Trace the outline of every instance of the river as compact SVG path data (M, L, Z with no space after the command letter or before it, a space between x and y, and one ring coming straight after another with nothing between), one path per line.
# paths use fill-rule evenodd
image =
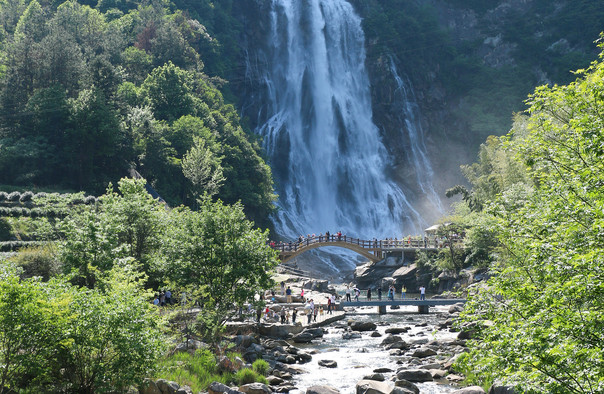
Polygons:
M397 311L388 310L388 315L378 315L375 307L358 308L357 312L347 314L347 319L326 326L327 334L310 344L299 346L303 349L316 352L311 362L303 366L307 373L297 375L294 384L303 392L308 388L315 385L327 385L337 388L343 394L356 393L356 383L378 368L390 368L393 372L384 374L387 380L392 377L396 370L407 364L417 368L418 359L414 359L406 355L400 356L392 356L389 351L379 345L387 335L385 332L388 327L411 327L407 333L398 334L407 342L411 344L417 341L426 342L434 340L441 342L453 341L458 334L447 330L438 330L438 325L450 317L446 307L431 308L430 314L424 315L417 314L417 307L403 307ZM381 337L372 337L370 332L362 332L362 338L346 340L341 337L346 330L347 320L374 322ZM459 388L451 386L445 378L440 381L416 384L422 393L449 393ZM318 365L319 360L333 360L337 362L337 368L330 369Z

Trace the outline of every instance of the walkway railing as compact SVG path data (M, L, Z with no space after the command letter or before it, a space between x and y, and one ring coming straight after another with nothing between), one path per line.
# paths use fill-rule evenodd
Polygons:
M410 237L401 239L369 240L365 240L344 235L321 235L308 237L296 241L273 243L271 241L270 246L283 253L292 252L296 252L309 246L319 244L342 242L360 247L367 250L376 251L400 250L409 249L439 249L448 247L450 242L457 244L461 244L464 240L458 236L450 239L434 237Z

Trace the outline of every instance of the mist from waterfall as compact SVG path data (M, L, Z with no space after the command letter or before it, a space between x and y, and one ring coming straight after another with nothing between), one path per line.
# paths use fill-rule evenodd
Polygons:
M364 34L361 27L361 21L350 4L343 0L272 0L270 13L271 29L267 59L267 68L262 75L266 91L267 107L262 108L260 125L256 131L261 135L275 176L279 210L274 218L276 231L285 238L295 238L300 234L341 231L355 237L369 238L394 237L403 233L414 233L423 225L421 215L414 209L401 189L390 179L387 152L377 127L373 122L369 80L365 64Z

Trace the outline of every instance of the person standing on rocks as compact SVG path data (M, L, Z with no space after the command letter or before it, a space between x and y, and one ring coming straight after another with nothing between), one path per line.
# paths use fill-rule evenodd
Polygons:
M281 288L281 295L285 295L285 283L286 282L282 281L280 286Z
M297 309L295 308L293 308L292 315L292 323L295 324L296 322L297 313Z
M292 303L292 291L290 287L288 286L286 291L287 303Z
M286 320L286 311L285 307L282 307L280 312L281 324L285 324Z

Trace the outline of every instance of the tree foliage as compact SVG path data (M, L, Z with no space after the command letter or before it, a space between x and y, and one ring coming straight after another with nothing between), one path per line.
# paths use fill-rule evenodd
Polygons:
M109 182L116 182L134 166L171 205L187 204L194 206L204 182L192 182L183 174L183 158L197 145L195 138L202 139L214 157L223 157L224 184L216 195L229 203L243 202L249 218L267 225L275 197L270 170L261 157L261 149L243 130L233 106L226 103L215 82L220 80L202 73L204 66L199 53L205 42L212 41L204 26L181 11L171 11L165 4L139 5L129 2L83 3L72 0L62 3L49 3L9 1L1 3L0 16L4 33L0 34L0 55L3 64L0 76L0 183L12 185L63 187L101 194Z
M520 161L526 164L534 186L517 184L505 188L498 197L492 200L488 210L496 221L494 228L505 251L498 262L498 275L490 281L490 288L474 296L465 317L478 322L479 340L472 343L473 350L462 357L461 365L479 382L486 383L498 380L531 392L576 393L595 393L604 391L604 283L602 229L604 221L603 169L604 157L604 117L601 110L604 104L604 54L586 70L579 70L577 80L565 86L540 87L528 98L529 113L524 136L512 140Z

